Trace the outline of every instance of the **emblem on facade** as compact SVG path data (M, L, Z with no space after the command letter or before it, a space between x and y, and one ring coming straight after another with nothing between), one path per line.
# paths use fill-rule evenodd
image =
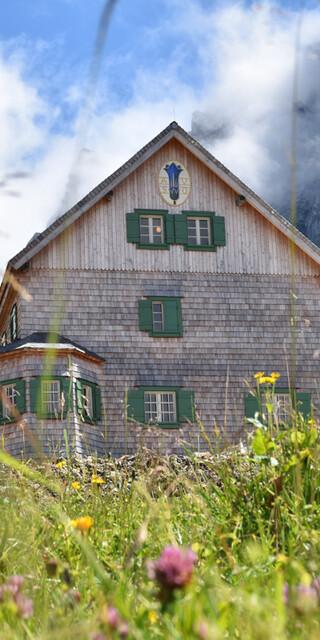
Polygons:
M186 168L180 163L175 160L170 160L161 167L159 175L159 187L160 193L164 200L169 204L175 206L181 205L187 198L191 189L191 182L189 174Z

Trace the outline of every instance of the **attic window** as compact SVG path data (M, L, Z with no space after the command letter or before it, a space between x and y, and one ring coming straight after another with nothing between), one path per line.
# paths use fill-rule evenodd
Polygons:
M189 245L208 246L211 244L211 222L209 218L193 217L187 217L187 225L188 243Z
M17 314L17 306L18 305L14 304L11 310L10 315L10 338L11 342L17 340L18 335Z
M140 216L140 240L141 244L163 244L163 221L162 217L144 216Z

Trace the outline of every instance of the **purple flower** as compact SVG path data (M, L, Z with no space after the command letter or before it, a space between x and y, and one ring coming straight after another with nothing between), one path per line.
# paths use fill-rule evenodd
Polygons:
M107 608L106 617L106 621L111 628L113 629L117 629L120 623L120 617L119 613L115 607L111 606Z
M10 577L9 577L6 582L3 586L7 592L14 596L15 595L20 591L23 585L24 581L24 580L23 576L18 575L14 575Z
M24 594L20 593L17 593L14 599L15 603L16 604L19 616L24 619L27 619L32 616L33 612L33 604L31 599L27 598Z
M148 574L150 578L158 583L162 589L168 590L172 590L185 587L191 581L194 566L197 560L197 556L191 549L187 549L171 546L166 546L162 552L158 560L149 562L148 565Z
M129 630L128 625L126 621L122 619L118 611L115 607L105 605L102 610L100 617L102 624L106 626L109 629L117 631L121 639L122 638L126 638L128 634Z
M284 590L283 595L285 604L294 608L297 613L304 613L309 612L317 608L319 605L320 590L319 592L320 582L318 577L310 585L300 584L289 588L287 582L284 586Z

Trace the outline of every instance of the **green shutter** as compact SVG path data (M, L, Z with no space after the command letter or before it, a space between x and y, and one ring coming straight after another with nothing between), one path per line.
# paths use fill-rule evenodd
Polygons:
M127 414L128 420L137 422L138 423L143 424L145 420L144 415L144 391L140 389L135 390L128 390L127 399Z
M165 242L168 244L173 244L175 241L175 217L174 215L167 212L165 216L164 215L165 231Z
M130 242L135 243L139 243L140 241L140 235L139 214L135 212L133 213L127 213L126 215L127 237L127 241Z
M35 378L30 381L30 404L31 412L34 413L39 414L41 411L41 399L40 395L41 391L41 378Z
M80 380L76 380L76 395L77 409L77 413L81 416L82 416L83 406L83 400L82 383Z
M183 214L176 214L175 216L174 214L175 236L175 243L178 244L186 245L187 243L187 225L186 216Z
M296 410L303 415L304 418L307 419L310 417L311 413L311 394L307 392L297 392L296 395Z
M142 331L152 331L152 300L139 300L139 329Z
M177 392L177 404L178 422L194 422L195 418L194 401L194 393L192 390L180 389Z
M249 394L245 396L245 417L248 418L255 418L255 414L260 411L259 402L258 398L251 394Z
M93 395L93 407L94 415L93 417L96 422L100 420L101 418L101 391L99 386L97 385L93 385L92 391Z
M63 409L63 418L65 418L70 410L72 409L72 381L71 377L57 377L60 381L60 391L61 395L63 392L65 403Z
M226 244L225 227L225 221L224 217L218 216L212 216L213 234L213 244L216 246L225 246Z
M163 300L164 312L164 333L170 335L175 335L179 336L182 335L181 310L181 302L179 298L175 300Z
M25 381L21 379L18 379L15 383L17 395L17 402L16 404L18 412L21 414L25 413L26 409L25 387Z

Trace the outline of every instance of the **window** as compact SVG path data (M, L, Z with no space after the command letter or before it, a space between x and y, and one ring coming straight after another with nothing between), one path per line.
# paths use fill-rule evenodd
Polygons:
M191 218L187 217L187 225L188 245L209 246L211 243L211 220L208 218Z
M194 391L182 388L148 387L141 387L137 389L132 389L128 391L127 400L127 416L129 420L139 424L156 425L166 428L178 428L180 423L187 422L194 422Z
M76 380L76 387L77 411L82 422L89 423L93 423L98 422L101 418L101 395L99 386L97 384L84 380Z
M57 416L61 409L63 399L60 393L60 380L45 380L41 382L41 399L42 409L44 413L49 414L55 415Z
M174 215L175 237L176 244L182 244L186 250L215 251L218 246L225 246L226 242L225 229L225 221L223 217L215 215L215 213L206 211L201 212L193 211L183 211L182 213Z
M25 404L25 381L21 379L16 379L14 380L9 380L1 383L0 392L0 423L2 424L10 422L13 422L18 419L21 414L25 413L26 409Z
M150 336L157 337L178 337L182 336L182 322L181 299L177 297L151 297L147 299L139 301L139 330L148 332Z
M131 213L127 213L126 217L127 235L127 241L135 243L137 248L162 249L169 249L170 244L174 243L174 216L165 210L154 210L136 209Z
M2 336L1 337L1 346L6 346L7 342L7 336L6 332L3 332Z
M3 418L7 420L12 418L15 415L17 403L17 393L15 384L10 384L2 387L2 392Z
M17 308L16 304L14 304L10 313L10 338L11 342L15 341L16 340L18 335L17 318Z
M298 391L291 392L287 389L276 388L272 397L274 410L273 412L275 422L283 424L290 424L294 412L301 413L304 418L307 419L311 416L311 393ZM245 396L245 418L254 418L257 413L259 414L259 419L261 419L263 415L267 416L266 405L266 398L263 392L260 400L256 395L249 394Z
M153 301L151 302L152 306L152 326L153 332L163 333L164 329L164 310L163 303L161 302Z
M43 376L35 378L30 381L30 388L31 410L34 414L35 412L40 419L57 419L61 420L66 418L71 407L72 393L72 382L70 377L58 376Z
M140 226L140 240L141 244L163 244L163 221L162 217L140 216L139 220Z
M176 423L176 396L175 392L160 391L158 392L144 392L144 403L145 421L148 423L154 422L159 423Z

